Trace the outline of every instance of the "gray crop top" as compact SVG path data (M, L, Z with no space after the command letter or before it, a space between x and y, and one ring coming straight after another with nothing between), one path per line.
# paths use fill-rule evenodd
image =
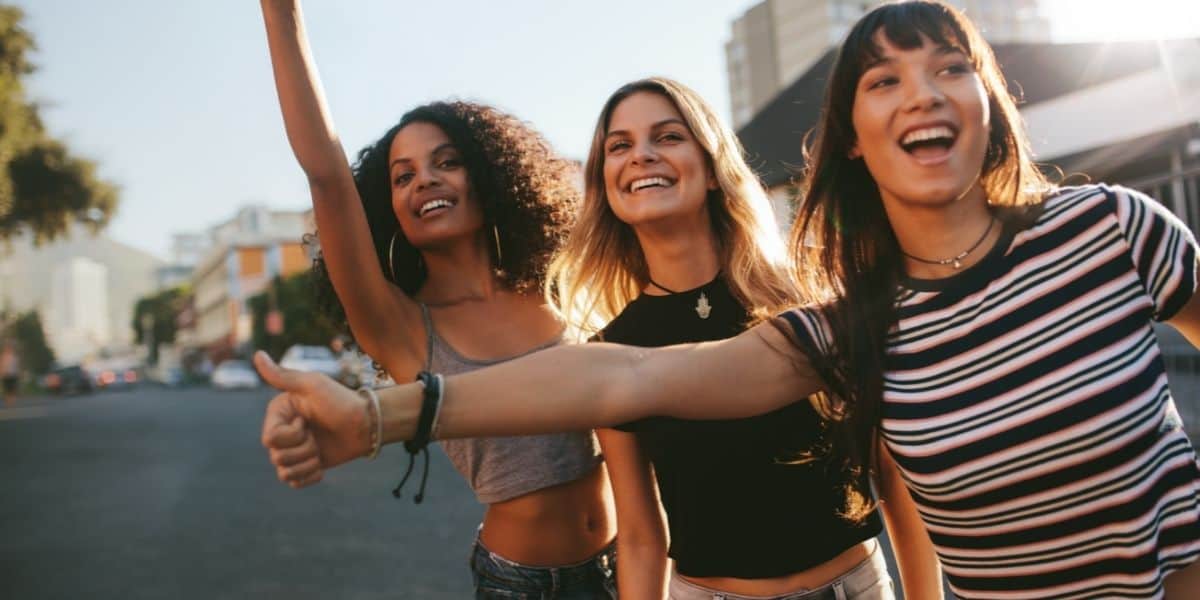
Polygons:
M504 501L541 489L579 479L597 466L601 460L601 453L594 433L589 431L545 435L439 440L455 467L465 478L481 503L490 504ZM421 303L422 315L428 336L426 370L449 376L478 369L561 344L560 339L513 357L493 360L475 360L464 357L436 334L427 306Z

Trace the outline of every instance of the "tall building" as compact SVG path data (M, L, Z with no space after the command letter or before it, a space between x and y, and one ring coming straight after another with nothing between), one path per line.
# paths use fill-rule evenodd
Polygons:
M249 341L251 334L251 316L246 303L249 298L262 292L275 276L286 276L310 268L311 259L302 243L303 236L314 229L311 211L279 211L260 206L249 206L241 208L234 217L211 228L208 233L209 248L195 265L191 275L192 304L184 321L186 325L179 333L180 346L205 349L216 358L227 355Z
M880 2L865 0L765 0L749 9L731 25L731 39L725 44L733 124L737 127L744 125L775 96L803 74L832 47L836 46L856 20ZM949 0L972 18L990 42L1045 42L1049 40L1049 22L1039 14L1039 0Z
M44 320L47 336L58 360L65 363L76 362L110 344L112 337L109 316L108 297L108 270L103 264L84 256L76 256L54 266L51 277L50 309Z
M19 312L38 310L49 335L52 315L58 294L54 291L57 272L69 273L59 268L70 264L101 266L104 274L104 285L91 287L95 295L79 294L85 301L103 309L98 312L106 315L107 337L104 349L117 351L132 344L134 333L131 323L136 300L156 290L155 274L162 262L155 256L100 235L93 235L78 226L69 235L36 246L28 234L11 239L11 246L0 245L0 310ZM54 339L49 339L61 362L77 354L77 348L60 347ZM95 271L85 266L74 269L80 278L80 289L88 276L81 273ZM90 262L77 262L80 257Z

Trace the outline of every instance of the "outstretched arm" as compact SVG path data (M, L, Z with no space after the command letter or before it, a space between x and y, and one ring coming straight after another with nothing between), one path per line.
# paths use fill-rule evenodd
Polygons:
M399 377L419 369L423 351L419 307L398 288L387 281L378 265L367 222L343 148L333 125L307 41L301 10L297 0L261 0L273 71L288 140L295 155L308 180L324 258L332 281L356 338L365 351Z
M693 419L725 419L755 416L808 397L820 388L820 381L782 333L768 322L723 341L650 349L599 343L559 347L447 379L437 432L443 438L513 435L582 430L610 426L653 415ZM321 375L282 370L260 351L254 358L265 381L285 392L269 403L263 427L263 443L269 448L282 480L295 484L300 480L286 468L317 454L319 468L328 468L368 453L370 435L365 400ZM422 391L415 383L380 390L385 443L410 439L415 433ZM289 453L283 462L274 460L276 452L303 445L312 451Z

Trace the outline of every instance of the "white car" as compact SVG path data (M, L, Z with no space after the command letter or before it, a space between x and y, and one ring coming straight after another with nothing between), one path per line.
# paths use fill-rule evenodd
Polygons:
M318 346L294 345L287 350L279 362L280 366L287 369L322 373L332 378L337 379L342 369L341 365L333 353L328 347Z
M261 384L261 380L248 361L240 360L225 360L218 365L211 375L210 380L214 388L223 389L251 389L258 388Z

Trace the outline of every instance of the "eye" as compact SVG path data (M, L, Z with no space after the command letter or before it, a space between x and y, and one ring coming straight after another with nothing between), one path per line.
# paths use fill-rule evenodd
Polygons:
M899 80L897 77L889 75L884 75L876 78L868 83L867 88L869 90L877 89L896 84Z
M608 153L615 153L630 147L630 142L623 140L619 140L613 142L608 145L607 150Z
M972 72L973 70L966 62L957 62L941 68L939 74L959 75Z
M408 183L413 177L413 172L404 172L397 174L393 181L393 185L397 187L402 186Z
M679 142L684 140L684 137L680 134L676 132L666 132L658 137L658 142Z
M461 160L456 157L445 159L438 163L438 168L448 169L458 168L462 164Z

